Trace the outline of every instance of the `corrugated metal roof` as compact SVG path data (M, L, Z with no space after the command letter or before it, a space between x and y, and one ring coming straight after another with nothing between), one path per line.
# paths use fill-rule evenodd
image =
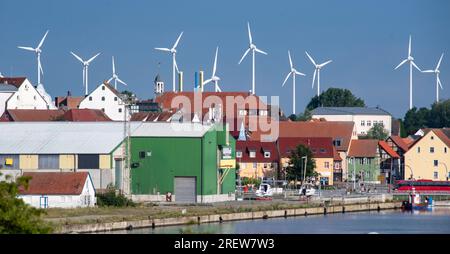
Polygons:
M124 124L121 122L4 122L0 124L0 154L105 154L109 153L122 142L124 135ZM131 131L135 130L141 123L131 123Z
M19 89L15 86L10 84L3 83L0 83L0 91L7 92L14 92L18 90Z
M389 113L380 108L360 107L318 107L311 111L312 115L390 115Z
M203 125L199 123L181 123L149 122L144 122L130 135L133 137L203 137L207 131L211 130L215 125Z

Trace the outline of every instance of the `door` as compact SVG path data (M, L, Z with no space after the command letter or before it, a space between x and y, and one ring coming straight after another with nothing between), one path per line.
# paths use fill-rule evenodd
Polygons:
M195 203L196 201L196 177L175 177L174 180L175 201L179 203Z
M115 160L115 185L116 189L122 189L122 166L123 160Z

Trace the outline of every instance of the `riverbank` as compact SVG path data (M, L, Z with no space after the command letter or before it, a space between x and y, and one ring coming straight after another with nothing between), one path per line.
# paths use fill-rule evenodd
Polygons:
M383 201L349 203L348 201L342 202L326 203L303 203L303 204L279 201L268 202L255 201L246 203L238 202L230 202L208 206L161 206L134 208L108 208L109 212L99 208L92 208L91 211L87 210L78 211L74 210L65 211L51 210L49 211L47 220L53 222L57 233L84 233L129 229L159 227L178 225L184 225L244 220L264 219L280 217L303 216L322 214L354 212L393 209L397 209L401 207L401 202L387 200ZM64 218L53 218L59 211L66 215Z

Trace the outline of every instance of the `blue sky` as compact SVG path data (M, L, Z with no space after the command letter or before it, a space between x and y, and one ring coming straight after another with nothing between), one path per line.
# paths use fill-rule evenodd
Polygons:
M153 78L159 71L166 84L166 90L171 88L171 59L169 55L154 50L153 47L170 47L180 32L185 31L178 48L177 62L184 75L185 90L193 90L194 72L203 69L207 78L211 75L213 59L216 46L220 46L217 75L222 79L220 85L224 91L247 91L251 89L251 58L247 58L241 65L237 64L248 45L246 22L250 21L255 44L270 54L256 56L256 90L258 95L279 95L281 106L287 114L291 114L292 92L291 80L282 89L281 84L289 69L287 50L290 49L296 68L308 76L297 78L297 112L301 112L316 90L311 88L313 68L303 51L307 50L319 62L334 60L321 71L321 90L337 87L350 89L357 96L363 98L368 106L381 106L397 117L403 117L408 108L409 98L409 69L405 66L394 72L394 67L407 56L408 35L413 35L412 48L417 65L424 69L434 68L441 53L446 52L441 67L441 80L445 89L440 91L440 98L450 98L450 1L443 0L427 1L384 0L370 1L347 0L339 1L316 0L312 1L182 1L44 1L1 0L0 70L4 75L27 76L34 84L37 80L35 57L33 53L17 49L18 45L35 47L47 29L51 30L43 46L42 61L45 75L42 82L51 96L64 95L69 90L75 95L83 95L82 66L68 51L73 51L86 59L101 51L101 55L91 64L89 71L90 90L111 75L111 55L115 56L117 70L120 78L129 84L127 88L142 98L153 98ZM413 103L419 107L428 106L435 101L435 80L433 75L422 74L415 71L413 75ZM158 71L158 61L162 65Z

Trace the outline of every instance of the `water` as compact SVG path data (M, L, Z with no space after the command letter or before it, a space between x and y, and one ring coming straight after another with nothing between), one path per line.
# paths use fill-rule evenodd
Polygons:
M167 227L136 229L129 231L115 231L110 233L135 234L168 234L191 233L218 234L377 234L446 234L450 233L450 207L437 207L430 211L426 211L402 212L397 210L337 214L292 217L284 218L276 218L264 220L254 220L217 223L183 226L171 226Z

